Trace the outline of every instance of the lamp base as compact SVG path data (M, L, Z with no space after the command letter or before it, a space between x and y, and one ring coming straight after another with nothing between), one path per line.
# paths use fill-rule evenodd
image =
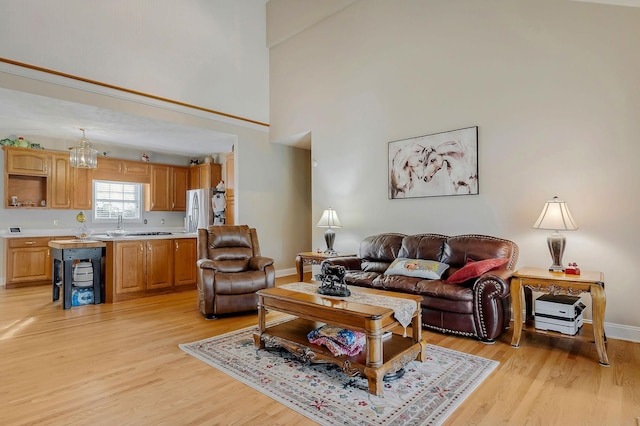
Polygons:
M566 239L563 235L558 232L555 232L547 238L548 245L550 253L552 258L553 264L549 268L549 272L565 272L565 268L562 264L562 258L564 250L566 243Z
M329 254L337 254L337 253L333 248L333 246L335 238L335 232L330 228L329 228L325 231L324 236L327 248L324 252L324 253Z

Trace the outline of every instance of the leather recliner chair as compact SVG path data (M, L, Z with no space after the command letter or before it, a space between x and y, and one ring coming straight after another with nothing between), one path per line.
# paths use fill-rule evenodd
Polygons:
M256 229L245 225L228 226L210 226L206 228L200 228L197 233L198 255L197 265L198 269L198 307L201 313L208 319L213 319L218 315L257 310L257 297L256 292L261 289L273 287L275 283L275 271L273 259L261 256Z

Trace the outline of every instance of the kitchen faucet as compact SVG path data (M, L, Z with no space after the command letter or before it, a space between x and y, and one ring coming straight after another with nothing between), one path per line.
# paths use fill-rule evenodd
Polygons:
M123 223L123 219L121 214L118 215L117 224L117 229L122 229Z

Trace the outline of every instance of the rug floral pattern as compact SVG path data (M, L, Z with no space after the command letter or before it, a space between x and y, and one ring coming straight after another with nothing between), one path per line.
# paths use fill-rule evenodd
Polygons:
M497 367L498 362L428 344L426 362L414 361L407 365L404 376L396 380L384 383L384 394L378 397L367 393L367 380L360 377L349 377L333 364L305 364L285 351L255 350L252 334L257 327L252 327L192 343L179 345L182 350L278 401L290 408L321 424L366 425L430 425L439 424Z

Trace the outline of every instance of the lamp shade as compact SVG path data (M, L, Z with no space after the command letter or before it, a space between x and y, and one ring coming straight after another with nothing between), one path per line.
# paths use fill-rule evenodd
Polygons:
M317 224L318 227L338 228L342 227L341 223L335 210L331 208L324 210L321 218Z
M564 201L559 200L556 195L552 200L547 201L544 206L540 215L535 223L534 222L533 228L540 229L554 230L558 231L563 230L577 230L578 226L572 217L567 205Z
M85 139L85 129L80 129L83 133L82 137L77 146L70 148L70 166L78 168L97 168L97 150L93 149L92 145Z

